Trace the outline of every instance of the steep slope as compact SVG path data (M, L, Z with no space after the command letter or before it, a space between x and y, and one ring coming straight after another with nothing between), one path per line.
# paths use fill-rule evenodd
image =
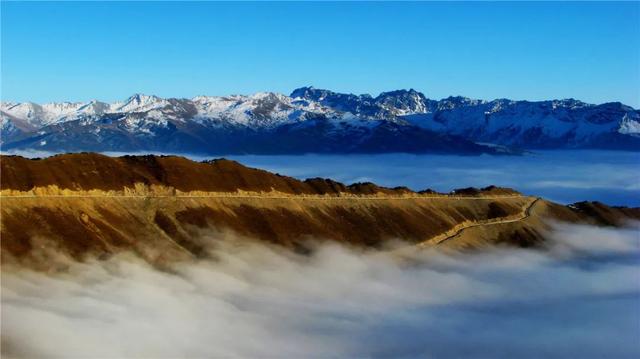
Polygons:
M0 229L3 263L23 265L45 270L61 269L71 260L106 258L116 253L131 252L155 265L207 255L209 249L221 237L266 241L301 251L312 250L315 242L329 240L357 246L381 248L389 241L402 241L423 246L439 245L442 238L452 231L479 231L477 236L447 241L447 246L474 248L500 243L521 246L536 246L544 241L549 219L605 225L621 225L629 218L640 219L640 210L608 207L601 204L583 203L572 206L562 206L534 198L523 196L512 190L493 187L482 189L464 188L448 195L430 192L416 193L404 188L387 189L368 183L346 185L326 179L298 180L243 166L235 162L222 160L199 163L179 157L129 156L114 158L93 154L74 154L34 160L13 156L1 158L1 212ZM535 201L535 211L528 211Z

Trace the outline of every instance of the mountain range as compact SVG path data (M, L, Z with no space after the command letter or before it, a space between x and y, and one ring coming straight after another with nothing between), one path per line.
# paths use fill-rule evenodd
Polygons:
M412 89L383 92L377 96L346 94L309 87L295 89L289 96L268 92L249 96L237 95L216 97L200 96L189 99L164 98L137 94L121 102L107 103L97 101L52 103L46 104L2 102L0 109L2 150L85 151L149 151L211 154L361 153L407 152L412 153L458 153L467 154L512 152L517 149L587 148L640 150L640 111L617 102L594 105L571 99L530 102L501 99L487 101L455 96L435 101Z

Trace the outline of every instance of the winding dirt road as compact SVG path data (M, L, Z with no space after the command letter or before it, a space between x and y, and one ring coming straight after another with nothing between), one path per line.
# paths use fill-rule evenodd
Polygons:
M476 227L497 225L518 222L526 219L530 217L533 212L534 207L537 202L542 199L540 197L536 197L525 207L523 209L520 216L517 218L511 218L481 223L471 223L462 227L452 234L436 242L435 245L440 245L457 237L461 235L467 229ZM425 247L432 244L431 241L438 236L419 243L415 246L421 247Z

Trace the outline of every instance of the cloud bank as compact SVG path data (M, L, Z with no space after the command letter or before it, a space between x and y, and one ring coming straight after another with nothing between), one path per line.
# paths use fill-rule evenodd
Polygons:
M565 204L586 200L600 201L612 205L640 206L640 153L619 151L579 150L557 150L553 151L538 151L520 156L477 156L393 154L359 155L294 155L260 156L256 155L226 156L249 166L256 167L302 179L314 177L325 177L346 183L370 181L385 186L407 186L415 190L430 188L444 192L457 188L472 186L481 187L495 185L514 188L527 194L539 196ZM47 157L53 153L38 151L19 151L20 155L31 157ZM200 156L184 154L195 160L204 160L217 156ZM109 152L104 154L119 156L126 153Z
M528 194L541 196L554 201L567 204L585 200L596 200L612 205L640 206L640 187L637 182L640 177L640 153L619 151L579 150L557 150L553 151L538 151L520 156L475 156L394 154L360 155L252 156L230 156L244 164L300 178L317 177L327 177L343 182L371 181L384 186L407 186L415 190L430 188L444 192L457 188L470 186L483 187L490 185L511 187Z
M639 247L638 228L616 229L558 225L548 251L501 249L476 254L448 254L424 251L404 260L378 252L364 252L331 244L321 245L308 257L265 245L233 240L216 241L212 259L176 265L169 271L159 271L131 257L123 256L106 261L72 265L68 273L49 275L27 271L4 271L2 279L2 357L152 357L156 358L209 357L286 358L299 357L454 357L497 358L640 357L640 319Z

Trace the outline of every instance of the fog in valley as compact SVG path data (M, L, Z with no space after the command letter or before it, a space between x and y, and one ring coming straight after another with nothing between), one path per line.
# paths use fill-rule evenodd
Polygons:
M611 205L640 206L640 152L581 150L558 150L554 151L537 151L518 156L477 156L393 154L371 155L359 155L249 156L228 156L246 165L300 178L326 177L346 183L370 181L385 186L407 186L415 190L429 188L446 193L456 188L472 186L479 187L494 185L513 188L526 194L540 196L559 203L568 204L586 200L599 201Z
M332 244L319 244L309 256L227 235L204 234L204 239L211 243L211 259L176 264L162 272L127 254L104 261L71 265L67 273L47 274L2 267L2 357L279 357L489 357L493 358L596 357L640 357L639 254L638 223L623 229L557 224L548 248L542 250L496 249L464 255L425 250L400 257L387 253L363 251Z
M233 155L205 156L189 154L178 154L199 161L222 157L236 160L242 164L302 179L317 177L330 178L347 184L368 181L388 187L406 186L414 190L432 189L442 192L448 192L456 188L473 186L482 187L493 185L513 188L529 195L540 196L550 200L565 204L586 200L599 201L611 205L640 206L640 152L585 150L557 150L553 151L533 151L520 156L479 156L392 154L352 155L281 155L275 156L253 155ZM13 153L29 157L47 157L54 153L37 151L21 151ZM118 156L132 153L106 152L107 155ZM152 152L159 155L168 153Z

